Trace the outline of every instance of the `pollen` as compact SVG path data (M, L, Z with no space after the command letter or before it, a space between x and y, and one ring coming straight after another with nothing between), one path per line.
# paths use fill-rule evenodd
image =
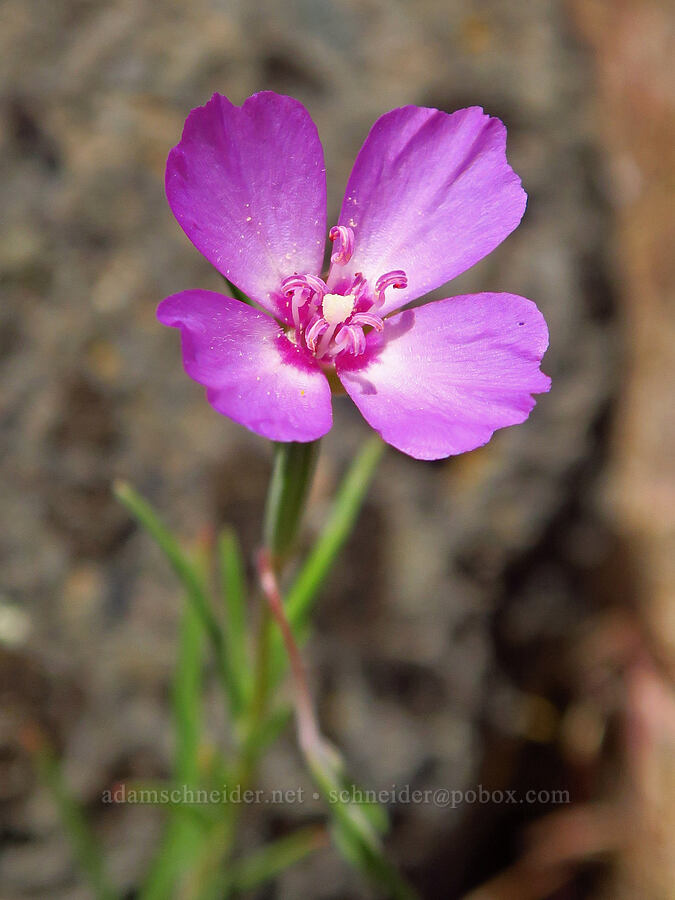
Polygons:
M345 295L328 293L323 296L322 307L323 317L329 325L337 325L343 322L352 314L356 300L352 294Z

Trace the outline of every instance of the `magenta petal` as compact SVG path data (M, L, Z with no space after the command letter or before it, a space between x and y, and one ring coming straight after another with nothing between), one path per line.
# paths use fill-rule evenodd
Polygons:
M535 404L531 395L549 390L550 380L538 367L549 341L546 323L533 302L508 293L483 293L446 299L398 314L386 320L383 334L369 333L367 352L362 358L338 358L338 376L368 423L380 433L384 440L403 452L420 459L438 459L468 451L487 443L496 429L523 422Z
M500 244L518 226L526 205L526 195L517 176L505 160L506 130L501 120L487 116L477 106L449 114L433 109L408 106L383 115L373 126L357 158L348 183L338 224L351 227L355 234L355 250L347 267L333 266L331 286L361 271L373 285L378 277L392 270L404 270L408 278L408 288L387 291L383 312L389 312L431 291L469 268Z
M166 172L166 193L173 213L190 240L216 268L245 293L275 313L279 313L271 292L279 291L282 279L296 272L319 274L323 263L326 226L326 186L323 153L317 130L306 109L295 99L263 91L250 97L241 107L234 106L227 98L216 93L206 105L192 110L186 121L181 140L169 155Z
M267 315L225 295L201 290L189 290L171 296L162 301L157 312L158 320L167 326L180 328L184 367L189 376L207 387L207 399L216 410L264 437L277 441L294 441L305 442L317 439L330 430L332 424L331 393L327 380L313 360L290 342L276 322Z

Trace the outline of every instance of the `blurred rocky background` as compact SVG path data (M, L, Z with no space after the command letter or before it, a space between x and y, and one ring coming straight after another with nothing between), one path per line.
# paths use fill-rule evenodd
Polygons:
M0 270L0 454L2 461L0 559L0 898L88 898L50 797L34 774L24 735L36 725L50 738L106 849L113 877L130 898L160 832L162 812L148 807L103 805L100 793L120 779L165 776L172 752L168 694L181 596L163 560L110 494L114 477L128 478L187 540L227 522L240 530L249 559L255 550L271 455L265 442L215 414L181 368L176 334L156 324L154 310L161 297L189 286L222 290L221 279L192 247L170 215L163 193L163 164L189 110L220 90L237 103L264 87L293 95L306 104L319 127L327 157L330 220L334 222L350 164L375 117L408 102L453 110L478 104L507 122L510 158L531 198L523 224L497 251L456 282L451 291L508 290L535 299L550 323L551 345L544 367L554 382L525 425L499 434L480 451L438 464L419 463L389 451L347 552L324 594L309 657L324 730L338 740L360 782L370 787L570 790L571 805L462 805L455 809L393 803L389 851L427 898L667 900L675 890L675 716L672 683L675 643L673 348L674 21L667 0L415 0L4 0L0 6ZM324 849L260 896L343 900L369 896L331 849ZM307 530L316 529L336 480L368 430L350 403L342 402L324 449ZM292 787L306 783L290 733L262 772L264 787ZM275 809L273 821L252 810L244 843L321 816L312 804Z

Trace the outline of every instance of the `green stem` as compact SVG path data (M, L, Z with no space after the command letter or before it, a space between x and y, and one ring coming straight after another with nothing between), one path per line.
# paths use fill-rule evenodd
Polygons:
M264 536L265 551L276 574L281 568L285 557L295 541L318 458L319 441L308 443L276 443L275 448L275 461L268 491L265 513ZM248 717L245 725L238 780L243 789L251 783L258 754L258 734L265 721L271 681L271 658L273 643L270 609L266 603L262 608L257 642L254 681Z
M258 557L258 571L259 579L271 613L279 628L290 664L294 683L296 721L300 748L306 756L315 749L317 753L322 742L317 723L304 664L289 623L286 617L278 580L275 574L267 551L263 550Z
M264 529L264 544L276 572L280 570L296 538L318 458L319 441L308 443L275 443L275 459L266 502ZM243 736L235 768L235 783L245 792L253 782L260 749L259 735L266 721L271 677L270 665L273 644L270 611L266 603L262 609L257 640L254 679L249 705L243 723ZM213 884L219 870L228 864L233 853L238 821L241 811L239 804L228 804L221 821L211 837L196 883L207 885L204 891L205 896L210 896L208 885Z
M274 465L269 487L265 511L264 534L264 554L273 577L279 577L286 557L295 542L317 463L320 441L308 442L276 443ZM257 752L257 737L266 715L268 697L271 684L271 666L275 635L271 631L270 608L266 603L262 610L261 626L259 636L255 683L248 728L246 733L243 757L245 776L250 777Z
M282 564L291 549L295 541L311 484L319 453L319 441L305 443L276 443L275 448L275 460L265 510L264 543L278 567Z
M297 641L302 644L307 638L311 613L318 593L352 532L386 445L375 435L365 442L351 464L338 489L321 530L314 544L286 592L285 611ZM285 670L285 653L280 634L273 634L271 669L271 680L273 685L277 683Z

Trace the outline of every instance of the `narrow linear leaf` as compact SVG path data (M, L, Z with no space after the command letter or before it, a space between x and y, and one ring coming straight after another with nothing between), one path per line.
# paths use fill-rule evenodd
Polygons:
M202 729L202 719L201 715L203 684L202 662L203 628L194 606L188 604L184 609L180 629L180 640L178 658L173 690L173 704L176 740L176 747L174 767L174 778L177 783L196 784L199 778L198 756Z
M174 729L175 733L174 778L172 787L197 786L200 778L198 758L202 726L201 714L203 681L202 670L203 627L194 605L189 603L184 607L180 628L178 658L173 688ZM205 825L190 807L180 803L167 803L169 817L163 837L140 893L141 900L161 900L171 895L173 887L199 850Z
M328 805L332 824L332 832L336 845L346 860L373 883L386 890L386 896L398 900L416 900L417 894L387 859L379 832L386 821L385 811L370 804L352 801L351 796L359 796L354 787L344 778L340 756L322 754L305 757L315 783Z
M122 481L117 481L113 486L114 493L118 499L147 531L154 539L167 558L177 576L183 585L190 601L196 608L203 626L222 656L222 634L217 621L211 610L202 575L183 551L178 542L147 501L139 495L131 485Z
M211 643L216 660L219 676L230 702L234 702L232 687L229 676L229 668L226 657L224 639L221 627L212 610L203 575L182 549L177 540L147 501L138 494L132 486L125 482L119 481L113 485L114 494L154 539L163 552L186 591L187 600L194 608Z
M250 696L251 690L251 665L248 654L246 616L246 593L244 571L244 565L238 540L234 531L228 528L223 530L219 538L218 547L225 615L225 632L226 656L228 663L232 688L232 711L235 718L240 716Z
M419 900L417 893L409 886L384 856L374 851L368 844L364 843L359 832L348 817L335 819L331 830L336 846L345 860L370 881L386 891L385 895L393 900Z
M302 629L307 621L316 595L335 562L338 555L351 533L385 447L384 443L378 438L371 438L365 444L347 472L337 492L327 520L315 544L287 594L286 607L289 622L296 629Z
M43 747L36 754L35 759L39 773L50 791L58 809L59 815L70 841L78 864L87 877L97 900L115 900L119 895L107 879L102 851L80 805L68 787L58 761L52 754L50 750Z
M307 636L309 617L318 592L332 568L340 552L350 535L360 511L385 446L381 439L373 437L369 439L362 448L342 480L325 523L316 541L286 595L285 608L289 622L298 640L302 642ZM284 668L285 656L280 635L275 632L272 660L272 671L275 679Z
M238 891L246 891L254 889L275 878L288 868L327 844L326 830L321 826L309 826L298 830L292 834L274 841L246 858L233 864L229 878L231 888Z
M389 817L386 808L375 799L375 792L366 790L351 781L344 780L342 791L345 796L349 795L352 799L349 801L358 807L370 824L380 835L384 835L389 831L390 825Z

